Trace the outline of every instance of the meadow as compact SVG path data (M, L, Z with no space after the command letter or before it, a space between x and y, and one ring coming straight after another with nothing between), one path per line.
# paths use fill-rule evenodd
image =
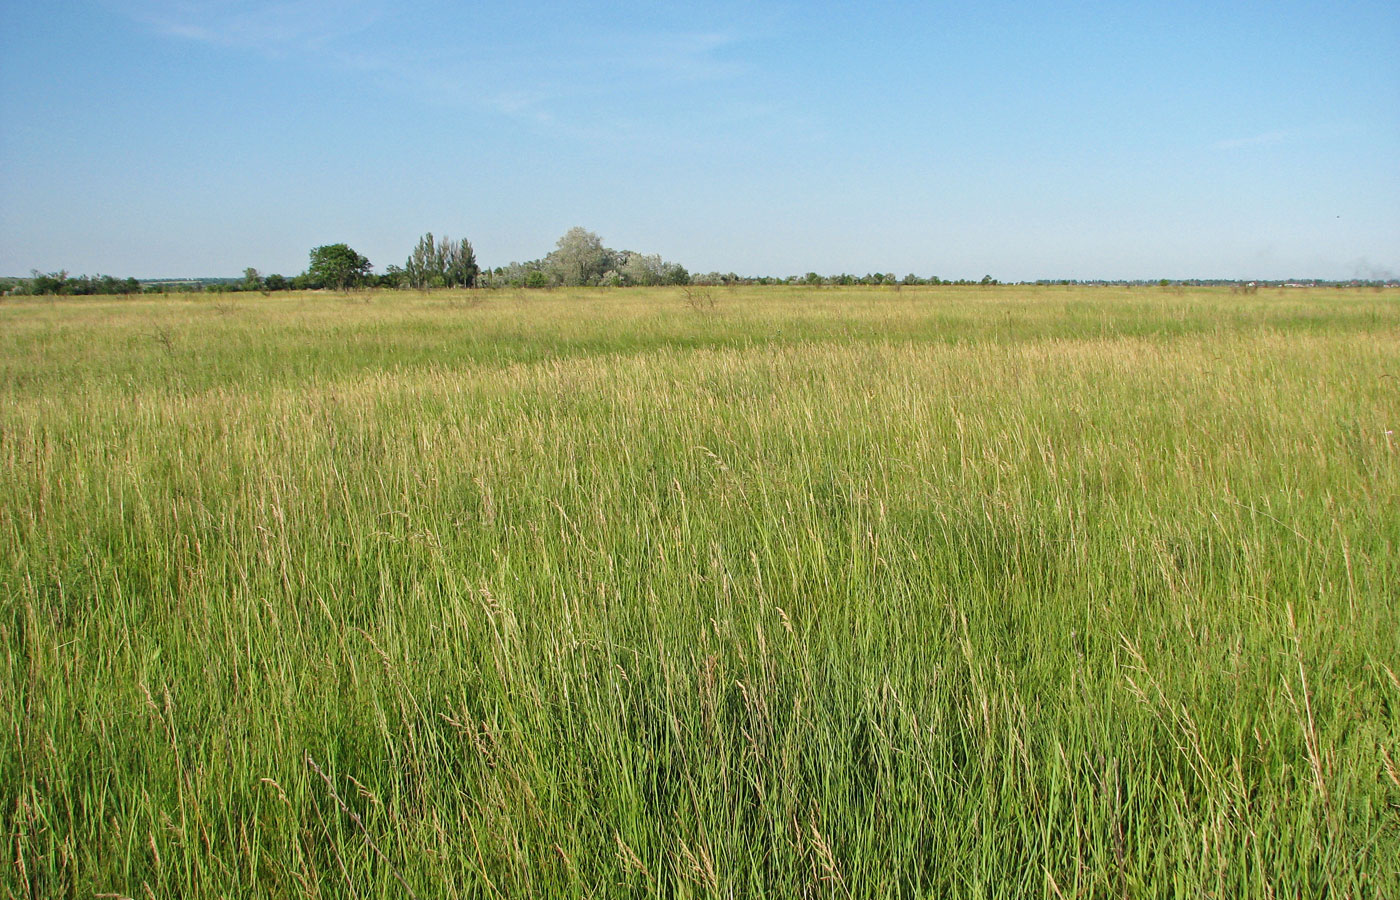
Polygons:
M466 897L1213 898L1400 897L1400 302L1396 291L1008 287L656 289L0 300L0 893L8 897Z

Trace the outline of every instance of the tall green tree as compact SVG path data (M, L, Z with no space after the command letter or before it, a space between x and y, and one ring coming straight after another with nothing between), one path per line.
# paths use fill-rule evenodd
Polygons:
M422 236L403 267L403 280L411 287L422 290L434 287L474 287L477 281L479 270L473 248L467 239L455 241L446 236L435 240L433 233L429 232Z
M360 285L372 267L370 261L344 243L315 247L310 253L310 264L307 274L311 280L327 287L343 290Z
M415 289L423 290L440 285L445 268L433 234L429 232L422 236L407 260L403 269L403 277L408 286Z
M445 281L450 286L475 287L480 272L472 244L464 238L456 242L443 238L446 245L445 264Z

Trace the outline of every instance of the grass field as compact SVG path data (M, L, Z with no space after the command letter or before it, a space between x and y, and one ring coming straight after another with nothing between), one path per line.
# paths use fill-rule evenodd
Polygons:
M9 897L876 897L1191 898L1400 897L1400 297L1395 292L1007 288L712 289L713 309L668 290L202 297L0 302L0 892Z

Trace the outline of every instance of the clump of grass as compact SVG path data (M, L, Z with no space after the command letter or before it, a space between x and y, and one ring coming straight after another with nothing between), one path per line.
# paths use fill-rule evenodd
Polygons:
M1400 896L1400 595L1400 460L1393 442L1400 305L1376 293L1297 290L1287 296L1010 288L802 291L740 289L719 316L675 316L679 290L489 296L470 310L399 295L349 307L334 298L251 299L230 316L185 298L6 304L0 312L0 722L7 896L609 896Z

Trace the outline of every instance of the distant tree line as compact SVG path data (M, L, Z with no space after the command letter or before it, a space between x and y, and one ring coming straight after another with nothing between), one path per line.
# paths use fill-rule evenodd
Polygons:
M108 275L86 276L70 276L67 271L44 273L33 270L29 279L16 279L7 292L15 294L50 295L128 295L144 292L144 287L140 281L131 277L121 279Z
M547 288L567 286L621 287L679 285L716 286L736 285L879 286L963 285L995 286L1002 283L988 274L978 281L882 273L822 275L816 272L786 276L742 276L732 272L689 273L685 267L654 254L607 248L598 234L576 226L559 238L554 249L543 257L489 269L480 268L471 241L424 233L402 265L390 264L378 275L369 260L343 242L312 248L306 271L290 277L246 268L242 278L149 281L105 275L72 277L65 271L49 273L32 272L28 279L0 279L0 293L36 295L101 295L197 291L220 292L247 291L265 292L383 288L425 291L441 288ZM1328 282L1312 278L1249 282L1211 279L1163 280L1037 280L1033 284L1077 285L1240 286L1240 290L1262 286L1393 286L1396 280Z

